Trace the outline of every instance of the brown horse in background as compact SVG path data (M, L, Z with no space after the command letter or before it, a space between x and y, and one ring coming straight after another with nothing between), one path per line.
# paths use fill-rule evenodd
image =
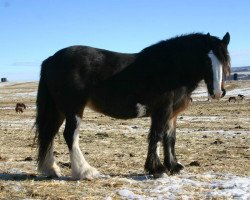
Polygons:
M15 109L16 113L23 113L23 110L26 109L26 105L23 103L17 103Z

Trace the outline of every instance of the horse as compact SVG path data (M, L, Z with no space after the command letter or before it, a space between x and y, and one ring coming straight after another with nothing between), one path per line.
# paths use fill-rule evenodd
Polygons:
M229 97L228 102L229 102L233 101L235 104L236 100L237 102L236 97Z
M23 113L23 109L26 109L26 105L23 103L17 103L15 109L16 113Z
M26 105L23 103L18 103L17 102L16 107L20 107L24 109L26 109Z
M98 112L114 118L127 119L146 117L151 117L151 124L148 136L148 152L144 167L146 172L157 177L178 173L185 167L177 161L175 150L176 134L176 121L178 114L187 107L192 93L197 87L201 80L205 80L208 91L211 97L218 100L224 96L226 92L224 88L224 75L230 74L230 56L227 49L230 39L228 31L221 39L210 34L196 33L182 35L161 41L148 47L137 53L122 53L86 46L71 46L60 50L42 62L36 103L37 107L35 124L38 147L38 172L51 177L61 177L61 172L53 154L54 144L54 138L65 119L66 121L63 135L68 148L71 165L71 176L73 180L92 179L99 177L100 173L86 161L79 147L79 129L84 109L87 106ZM163 145L164 158L162 162L159 156L159 144Z
M238 98L243 101L245 98L245 96L240 94L238 94Z
M23 113L23 108L21 107L16 107L15 109L16 113Z

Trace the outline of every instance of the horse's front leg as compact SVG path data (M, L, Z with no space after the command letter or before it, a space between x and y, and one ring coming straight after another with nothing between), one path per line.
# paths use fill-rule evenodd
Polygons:
M163 138L164 159L164 165L167 169L170 174L178 173L184 168L181 164L177 162L177 160L175 152L176 133L176 117L168 121L167 129L165 131Z
M145 164L145 170L151 174L157 176L161 175L166 172L166 168L161 162L159 156L159 146L163 139L165 127L165 122L168 117L168 112L164 110L160 110L160 111L154 113L151 117L152 123L151 121L151 126L150 131L148 137L148 151L147 158Z

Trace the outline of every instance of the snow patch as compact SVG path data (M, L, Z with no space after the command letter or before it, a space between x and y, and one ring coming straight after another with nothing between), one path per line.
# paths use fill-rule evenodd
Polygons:
M24 98L29 97L36 97L37 93L37 91L33 91L35 92L21 93L17 93L13 94L13 96L20 97L26 97Z
M171 176L166 178L154 179L149 180L145 179L141 179L144 181L137 181L136 185L140 187L132 188L123 188L117 191L117 193L121 198L126 199L177 199L179 198L184 199L197 198L204 199L223 198L242 199L246 199L246 200L250 198L250 177L241 177L229 174L205 173L207 174L194 175L196 174L188 174L175 176Z
M246 87L244 88L238 88L230 90L227 90L226 96L237 96L238 94L242 94L246 96L250 96L250 87ZM201 86L199 87L192 93L192 97L201 98L208 98L208 94L207 89L205 86Z
M210 186L214 190L208 193L211 197L225 197L237 199L249 199L250 197L250 178L248 177L240 177L232 176L228 175L230 176L225 180L216 180L211 183Z
M135 199L139 200L141 199L145 199L145 196L135 194L135 193L127 189L122 189L117 191L118 195L119 195L124 198L127 199Z
M227 91L227 96L237 96L238 94L242 94L246 96L250 96L250 87L245 87L247 88L242 88L236 89L229 91Z

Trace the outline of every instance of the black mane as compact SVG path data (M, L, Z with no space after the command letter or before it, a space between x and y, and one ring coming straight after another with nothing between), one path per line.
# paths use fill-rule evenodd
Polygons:
M193 57L194 54L208 54L212 49L215 54L223 65L223 69L225 74L230 74L230 58L229 53L226 46L222 44L219 38L215 36L210 36L209 34L197 33L193 33L191 34L187 34L178 36L165 40L163 40L155 44L149 46L143 49L138 55L138 59L142 59L146 62L150 62L148 64L152 64L151 62L156 62L157 64L159 59L166 59L171 54L172 58L179 60L181 56L189 57ZM165 67L171 67L170 65ZM186 67L183 64L182 67Z

